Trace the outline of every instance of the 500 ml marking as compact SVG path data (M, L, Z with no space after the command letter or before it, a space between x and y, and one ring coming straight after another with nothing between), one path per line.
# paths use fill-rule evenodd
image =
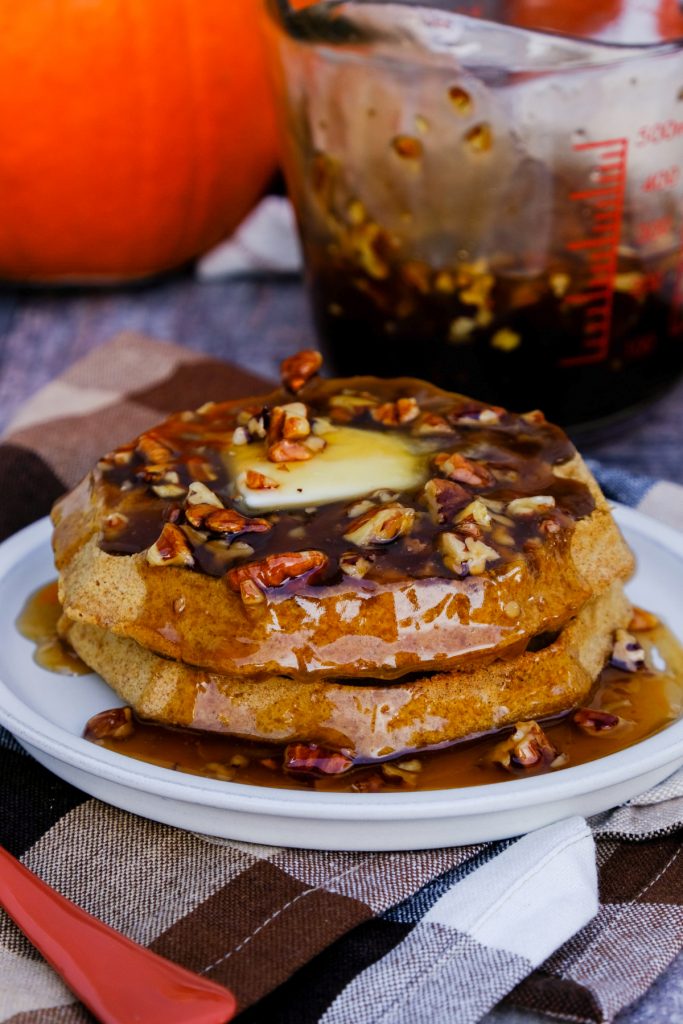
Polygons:
M620 241L624 204L628 142L626 138L576 144L573 148L575 152L593 151L597 162L591 174L591 184L588 188L571 193L569 199L588 207L592 214L589 232L583 239L569 243L568 251L585 253L590 275L585 285L580 291L566 295L567 304L581 306L585 312L581 351L560 361L561 366L574 366L601 362L608 358L613 305L614 283L617 266L617 249Z

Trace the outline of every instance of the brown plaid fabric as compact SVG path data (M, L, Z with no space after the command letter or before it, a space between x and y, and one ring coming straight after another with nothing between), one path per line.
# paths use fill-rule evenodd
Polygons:
M683 948L683 862L680 845L683 822L683 772L629 804L586 823L577 817L521 839L468 847L395 854L328 853L266 847L196 835L136 817L96 801L51 775L25 754L9 734L0 730L1 842L55 888L114 927L156 951L230 987L238 997L242 1024L266 1021L276 1024L388 1024L479 1021L498 1001L570 1021L607 1022L645 993ZM83 359L25 404L0 449L0 528L4 537L48 512L54 499L83 476L100 454L129 439L171 411L262 390L264 382L184 349L126 334ZM0 1022L19 1024L74 1024L92 1019L6 916L0 914ZM648 511L657 514L656 487L648 492Z

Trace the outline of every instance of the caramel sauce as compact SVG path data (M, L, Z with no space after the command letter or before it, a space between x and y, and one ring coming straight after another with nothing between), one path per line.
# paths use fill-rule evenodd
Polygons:
M270 555L306 549L321 549L329 557L325 570L315 577L315 585L333 585L344 579L338 560L353 545L343 536L349 525L349 500L331 500L312 507L286 509L264 514L271 527L264 533L248 531L225 538L188 528L183 500L188 487L195 480L205 481L227 507L244 512L228 470L233 434L243 405L232 401L173 416L146 435L146 444L127 445L101 462L98 471L107 512L100 547L111 555L129 555L146 550L157 540L166 521L184 528L195 561L190 571L221 577L229 568ZM562 551L569 539L576 520L592 514L596 504L585 482L555 474L554 470L575 456L575 449L564 433L541 416L536 420L495 409L494 422L478 421L482 413L493 414L484 404L412 379L383 380L361 377L338 381L311 380L295 399L306 404L309 419L335 419L340 395L370 396L377 408L407 397L416 400L420 419L386 426L373 417L369 406L348 414L353 418L335 422L367 432L369 446L384 431L405 435L406 442L422 448L426 468L436 453L457 453L487 467L491 478L470 495L505 504L516 498L541 494L553 497L556 506L546 514L509 519L510 544L498 548L498 559L491 567L495 573L517 556L533 561L538 545ZM396 500L417 513L410 535L373 549L373 564L365 579L378 582L429 577L452 579L456 574L446 566L439 552L438 538L445 526L425 513L422 485L396 494ZM283 390L249 401L247 408L267 425L273 407L291 402L294 397ZM159 497L154 488L160 481L161 464L150 463L149 443L161 446L157 458L165 457L164 472L172 472L178 492L176 497ZM442 436L419 436L421 416L439 417L447 432ZM235 540L247 541L252 553L233 558L229 549ZM296 592L306 581L292 580L276 588L280 595ZM272 474L287 469L287 464L272 465ZM543 532L546 519L554 520L547 534ZM324 450L313 458L325 460ZM261 442L251 440L255 451Z
M615 714L624 720L616 729L588 736L573 722L572 712L542 723L545 733L559 753L567 755L561 766L554 769L517 769L509 772L489 760L495 746L513 731L509 729L437 750L408 754L381 765L360 765L340 775L324 777L297 777L282 770L283 748L272 744L246 742L214 734L175 729L137 720L133 734L123 740L97 739L98 744L141 761L192 774L227 781L289 789L312 789L335 792L437 790L495 783L584 764L626 748L660 731L678 718L683 710L683 648L667 628L659 625L656 629L636 634L646 653L647 667L631 674L607 666L600 676L589 707ZM400 770L396 776L384 773L404 764L420 770Z
M69 647L59 636L57 628L62 612L58 597L58 581L53 581L36 590L24 604L16 623L18 631L29 640L35 643L34 659L39 666L55 673L65 675L80 675L89 674L91 670Z

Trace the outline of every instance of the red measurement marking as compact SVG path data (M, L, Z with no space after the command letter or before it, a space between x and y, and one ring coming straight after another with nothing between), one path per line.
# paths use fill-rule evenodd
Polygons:
M678 137L683 134L683 121L679 121L671 119L661 122L656 122L642 126L638 130L636 141L636 145L640 147L649 144L657 144L668 141Z
M620 241L624 202L628 140L623 138L577 144L573 147L575 152L594 151L597 162L593 175L593 184L570 194L569 199L586 205L592 212L591 224L587 237L567 244L569 252L582 252L588 265L590 277L582 289L565 297L566 304L584 307L584 328L581 349L577 354L561 359L560 366L574 366L602 362L609 356L615 276L617 267L617 248Z
M643 183L641 187L643 192L660 191L674 187L678 182L680 175L680 170L678 165L673 165L670 167L661 169L648 176Z

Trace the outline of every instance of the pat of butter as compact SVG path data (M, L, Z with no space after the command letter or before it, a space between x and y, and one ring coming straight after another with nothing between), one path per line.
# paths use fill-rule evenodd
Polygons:
M426 481L428 474L428 458L424 450L419 450L405 435L341 427L325 433L326 449L314 454L310 460L300 462L274 463L267 459L263 442L231 447L227 454L228 470L237 498L247 509L259 512L319 505L360 497L378 489L401 491L417 487ZM247 488L245 478L247 469L262 474L278 485L275 489L254 490Z

